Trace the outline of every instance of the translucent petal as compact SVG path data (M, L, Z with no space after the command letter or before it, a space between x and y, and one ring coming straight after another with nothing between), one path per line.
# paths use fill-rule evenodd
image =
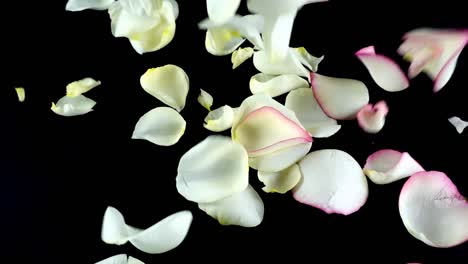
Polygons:
M205 117L203 126L207 129L214 132L221 132L231 128L232 126L233 121L234 117L234 112L233 110L230 106L226 105L209 112L207 116Z
M211 107L213 103L213 97L208 93L202 89L200 89L200 94L197 99L197 100L200 104L201 105L209 111L211 111Z
M266 186L261 189L264 191L270 193L281 193L283 194L294 188L300 180L302 176L298 164L294 164L284 170L276 172L268 172L258 171L258 177L261 182Z
M463 120L458 117L455 116L448 119L448 120L456 129L459 134L461 134L468 125L468 122L467 122Z
M114 0L68 0L67 4L65 9L68 11L80 11L88 9L99 10L105 10L109 8L112 3L114 3Z
M206 50L211 54L217 56L222 56L230 54L236 50L245 40L245 39L240 36L239 32L230 29L222 28L213 28L206 31L205 44Z
M318 70L318 66L320 63L324 58L324 56L318 57L312 56L304 47L300 47L298 48L292 48L292 50L302 64L306 66L310 71L317 72Z
M309 77L309 71L303 66L299 57L293 49L289 49L286 55L283 59L272 62L269 58L267 52L264 50L254 52L253 59L254 65L257 70L263 73L273 75L292 74L304 77Z
M231 61L233 65L232 68L235 69L248 59L253 56L254 51L252 48L248 47L249 48L240 48L233 52L231 57Z
M65 96L58 100L57 104L53 103L51 109L56 114L69 117L70 116L74 116L83 115L92 111L93 111L93 107L97 104L94 100L88 98L83 95L73 97Z
M71 97L80 95L87 92L96 87L100 85L102 83L99 81L97 81L92 78L85 78L78 81L75 81L71 83L66 86L66 94Z
M309 86L308 82L304 79L296 75L292 74L287 74L276 76L263 73L259 73L251 77L249 84L252 94L264 93L272 97L276 97L295 89L300 88L308 87Z

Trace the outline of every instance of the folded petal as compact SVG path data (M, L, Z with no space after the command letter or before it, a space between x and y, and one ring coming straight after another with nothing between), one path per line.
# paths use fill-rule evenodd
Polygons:
M79 95L74 97L65 96L58 100L57 104L53 103L51 109L56 114L69 117L70 116L74 116L83 115L92 111L93 111L93 107L97 104L94 100L88 98L83 95Z
M105 243L110 244L121 245L125 244L128 240L129 235L127 226L124 219L123 215L115 208L109 206L106 210L104 216L102 226L101 234L101 238Z
M329 214L332 213L347 215L354 213L365 204L368 194L367 180L360 166L355 159L345 152L340 150L328 149L310 152L305 158L301 160L298 164L302 173L302 180L297 184L293 190L293 195L296 200L302 203L307 204L320 209Z
M281 193L283 194L294 188L298 183L302 177L298 164L294 164L284 170L276 172L270 172L258 171L258 177L261 182L266 186L261 189L264 191L270 193Z
M240 4L240 0L206 0L207 10L209 18L214 22L218 24L222 24L226 22L235 15L236 12Z
M213 28L206 31L205 44L206 50L211 54L217 56L222 56L230 54L236 50L245 40L245 39L240 36L239 32L234 30L223 28Z
M452 247L462 243L468 240L468 200L461 195L454 184L444 173L435 171L429 171L427 172L419 172L410 177L404 185L400 194L399 201L399 212L404 225L411 235L430 246L443 248Z
M65 9L68 11L80 11L88 9L99 10L105 10L109 8L114 2L114 0L68 0L67 4Z
M448 119L448 120L456 129L459 134L461 134L468 125L468 122L467 122L463 120L458 117L455 116Z
M164 66L150 69L143 74L140 79L140 84L144 90L164 103L180 112L184 108L189 88L189 78L183 69L175 65L168 64Z
M208 93L202 89L200 89L200 94L197 99L200 104L201 105L209 111L211 111L210 109L213 103L213 97Z
M311 72L310 77L313 92L315 98L326 115L334 119L341 120L348 120L356 118L357 113L369 102L369 94L366 85L362 82L357 80L342 78L330 77Z
M341 126L337 124L337 121L327 116L322 110L317 102L311 89L309 88L300 88L290 92L286 97L285 106L294 112L302 125L315 138L322 138L331 136L340 130Z
M249 184L245 190L235 193L225 198L209 203L199 203L199 208L215 219L218 220L221 225L235 225L245 227L253 227L257 226L262 222L264 214L264 205L260 197L254 189Z
M389 110L387 105L385 101L380 101L374 105L369 104L365 106L358 112L357 117L358 123L361 128L368 133L378 133L383 127L385 123L385 119L387 114Z
M317 72L318 70L318 66L320 63L324 58L324 56L318 57L312 56L304 47L301 47L297 48L292 48L294 55L296 55L300 62L307 67L310 71Z
M293 74L305 77L309 77L309 72L302 64L300 58L293 49L289 49L286 55L283 59L272 62L269 58L267 53L265 50L261 50L254 53L253 58L254 65L257 70L263 73L272 75Z
M233 64L232 68L235 69L248 59L253 56L254 51L253 49L248 47L249 48L240 48L232 53L231 60L232 64Z
M276 172L281 171L287 168L300 160L310 151L313 142L307 142L305 143L300 143L293 145L288 146L280 150L269 153L261 156L249 157L249 166L254 169L265 172Z
M406 152L401 152L389 149L385 149L376 152L369 156L364 167L364 172L371 181L377 184L387 184L410 176L418 172L424 171L421 165L416 161Z
M408 79L399 66L394 61L387 57L379 54L375 54L374 46L370 46L357 51L355 54L360 61L362 62L369 72L374 81L383 89L390 92L395 92L403 90L409 87L409 83Z
M188 200L199 203L207 203L216 201L227 197L246 188L248 184L248 155L243 146L227 137L223 136L210 136L193 147L181 157L178 167L178 174L176 178L176 185L178 192Z
M79 80L71 83L66 86L66 94L71 97L83 94L100 85L102 83L99 81L97 81L92 78L86 78Z
M263 73L259 73L251 77L249 84L252 94L264 93L272 97L276 97L295 89L300 88L308 87L309 86L308 82L304 79L296 75L292 74L288 74L280 75L276 76Z
M178 112L171 108L167 107L157 107L144 114L138 121L132 135L132 139L140 139L149 141L157 145L164 146L170 146L176 144L185 132L186 122L182 116Z
M230 106L226 105L209 112L207 116L205 117L203 126L207 129L214 132L221 132L231 128L232 126L233 121L234 117L234 112L233 110Z
M272 63L276 63L283 60L288 55L290 39L295 18L297 14L297 9L292 9L284 12L276 16L265 16L265 27L264 31L262 35L264 41L265 51L266 51L268 60Z
M18 98L19 103L20 102L24 102L25 98L25 89L22 87L16 87L15 90L17 94Z

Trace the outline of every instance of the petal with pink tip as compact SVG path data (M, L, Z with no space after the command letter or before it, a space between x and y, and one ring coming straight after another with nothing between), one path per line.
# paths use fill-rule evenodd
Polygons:
M268 172L258 171L258 179L265 185L262 190L269 193L279 193L283 194L294 188L298 183L302 177L298 164L294 164L284 170L277 172Z
M355 54L361 62L362 62L369 72L374 81L383 89L390 92L395 92L403 90L409 87L409 82L406 76L398 65L394 61L387 57L379 54L375 54L374 46L370 46L357 51Z
M419 172L413 175L407 180L402 189L399 199L399 212L404 225L411 235L430 246L442 248L452 247L462 243L468 240L468 200L461 195L452 181L444 173L435 171L429 171L427 172Z
M369 94L366 85L362 82L354 79L330 77L311 72L310 75L310 79L314 96L325 114L334 119L341 120L348 120L356 118L357 113L369 102Z
M366 178L360 166L355 159L347 153L340 150L332 149L326 149L309 153L305 158L301 160L298 164L302 174L302 180L298 183L293 190L293 195L296 200L302 203L307 204L320 209L329 214L334 213L346 215L352 214L358 210L365 204L368 194L368 187Z
M369 156L364 167L364 172L373 183L380 184L387 184L410 176L418 172L425 171L423 167L406 152L401 152L389 149L385 149L376 152Z
M365 106L358 112L357 116L358 124L365 132L374 134L379 132L383 127L385 123L385 119L388 112L388 107L385 101L380 101L373 106L369 104Z
M468 125L468 122L463 120L458 117L455 116L448 119L448 120L456 129L459 134L461 134Z

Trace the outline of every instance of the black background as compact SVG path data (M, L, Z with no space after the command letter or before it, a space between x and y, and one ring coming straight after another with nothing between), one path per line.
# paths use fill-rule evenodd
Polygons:
M222 226L176 192L175 183L179 158L191 147L212 133L202 127L206 111L196 101L200 87L212 94L215 100L214 108L224 105L238 106L249 94L248 79L257 72L250 60L235 70L231 69L230 56L216 57L206 52L204 45L205 32L197 29L197 23L206 17L205 1L178 0L180 11L175 38L168 46L159 51L142 55L137 54L126 39L112 37L110 30L110 21L106 11L65 12L65 1L8 1L2 5L2 83L0 101L2 123L0 145L0 208L3 231L0 251L2 260L27 258L30 263L93 263L118 253L127 253L147 263L165 263L177 259L184 259L217 262L238 258L245 260L300 260L310 263L330 263L342 258L359 262L388 263L404 263L414 261L426 263L466 263L468 256L468 243L448 249L432 248L412 237L402 224L398 211L399 192L405 180L382 186L369 183L370 194L367 203L357 212L349 216L329 215L317 209L296 202L290 195L269 194L262 192L255 171L251 170L251 182L265 202L265 217L261 225L252 229ZM349 152L362 166L369 154L384 147L409 152L425 169L445 172L458 187L462 194L468 195L468 175L466 171L467 133L459 135L446 119L454 115L468 120L465 91L468 87L468 53L463 52L453 77L443 90L436 94L432 93L432 81L423 74L412 80L410 88L398 93L388 93L377 87L363 66L352 54L360 48L374 44L377 51L397 60L405 71L408 65L396 53L402 34L417 27L468 28L463 0L456 4L447 1L410 5L393 1L336 1L309 5L300 10L296 18L290 47L305 46L313 55L326 55L319 67L319 74L360 79L367 84L373 103L385 98L390 109L384 129L377 135L365 134L354 121L341 122L343 128L331 138L314 140L312 149L336 148ZM187 121L186 133L176 145L169 147L156 146L149 142L130 138L138 118L148 111L163 104L144 91L139 84L139 77L149 68L170 64L180 65L190 77L190 90L185 108L181 113ZM110 204L121 211L130 225L144 228L177 211L187 209L193 212L194 220L186 240L175 250L160 255L150 255L139 251L129 244L123 246L107 245L100 240L101 221L105 210ZM97 102L93 112L79 117L61 117L50 111L50 105L64 95L66 83L89 76L102 81L102 85L86 94ZM25 86L26 102L18 103L14 86ZM247 14L244 0L239 13ZM284 96L276 98L284 103Z

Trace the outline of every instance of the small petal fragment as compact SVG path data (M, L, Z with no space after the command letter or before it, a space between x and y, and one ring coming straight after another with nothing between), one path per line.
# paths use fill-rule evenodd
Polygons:
M296 75L291 74L287 74L276 76L263 73L259 73L251 77L249 84L252 94L264 93L271 97L276 97L295 89L300 88L308 87L309 86L308 82L304 79Z
M448 119L448 120L456 129L459 134L461 134L468 125L468 122L463 120L458 117L455 116Z
M88 9L99 10L105 10L109 8L115 0L68 0L67 4L65 9L68 11L80 11Z
M452 181L444 173L435 171L430 171L426 172L419 172L410 177L403 186L399 199L399 212L404 225L411 235L430 246L442 248L452 247L462 243L468 240L468 200L461 195Z
M175 109L179 112L184 108L189 88L189 78L183 69L175 65L168 64L164 66L149 69L140 77L140 83L143 89L148 93L152 95L167 105Z
M389 110L387 105L385 101L380 101L373 106L369 104L365 106L358 112L357 116L358 124L365 132L374 134L379 132L383 127L385 123L385 119L387 114Z
M15 89L16 93L17 93L19 103L20 102L24 102L25 98L25 89L22 87L18 87L16 88Z
M199 203L210 203L227 197L246 188L248 184L248 155L243 146L227 137L223 136L210 136L193 147L181 157L178 167L178 174L176 178L176 185L178 192L188 200Z
M209 203L199 203L199 208L215 219L218 220L221 225L235 225L245 227L253 227L257 226L262 222L264 214L264 204L257 192L249 185L245 190L235 193L228 197Z
M366 178L360 166L355 159L345 152L339 150L327 149L312 152L299 162L299 166L303 177L299 183L293 190L293 195L296 200L302 203L307 204L320 209L329 214L334 213L348 215L354 213L365 204L368 194L368 187Z
M350 120L356 118L357 114L369 101L369 95L367 87L363 82L356 80L344 78L329 77L311 72L310 77L313 92L315 98L326 115L334 119L341 120Z
M374 81L383 89L390 92L394 92L401 91L409 87L409 83L408 79L399 66L394 61L387 57L376 53L375 52L374 46L370 46L357 51L355 54L360 61L362 62L369 72Z
M203 126L207 129L214 132L221 132L231 128L232 126L233 121L234 117L234 112L233 110L230 106L226 105L209 112L207 116L205 117Z
M72 97L80 95L87 92L96 87L100 85L102 83L99 81L97 81L92 78L85 78L78 81L75 81L71 83L66 86L66 95Z
M208 93L202 89L200 89L200 94L197 99L200 104L201 105L209 111L212 111L210 110L213 103L213 97Z
M143 115L138 121L133 132L132 139L141 139L149 141L157 145L164 146L170 146L177 143L184 133L186 126L186 122L180 114L172 108L166 107L157 107Z
M300 88L290 92L286 97L285 106L291 110L294 111L297 117L306 130L311 133L314 138L324 138L332 136L341 129L341 125L337 125L337 121L327 116L322 110L314 97L312 90L309 88Z
M294 164L287 169L277 172L268 172L258 171L258 177L261 182L266 186L261 189L264 191L270 193L279 193L283 194L294 188L298 183L302 177L298 164Z
M254 51L253 48L248 47L246 48L240 48L232 53L231 59L232 65L233 63L232 69L235 69L248 59L253 56Z
M377 184L387 184L410 176L418 172L425 171L421 165L417 162L406 152L401 152L389 149L385 149L376 152L369 156L364 167L364 172L371 181Z
M297 75L303 77L309 77L309 71L302 64L300 58L297 54L293 49L289 49L285 57L278 61L271 62L266 51L262 50L254 52L253 58L253 62L256 69L261 72L267 74L273 75L292 74Z
M239 0L206 0L207 10L209 18L215 23L218 24L222 24L226 22L234 16L239 6L241 1Z
M73 97L65 96L60 99L56 104L52 103L51 110L56 114L69 117L70 116L74 116L83 115L92 111L93 111L93 107L97 104L94 100L88 98L83 95Z

